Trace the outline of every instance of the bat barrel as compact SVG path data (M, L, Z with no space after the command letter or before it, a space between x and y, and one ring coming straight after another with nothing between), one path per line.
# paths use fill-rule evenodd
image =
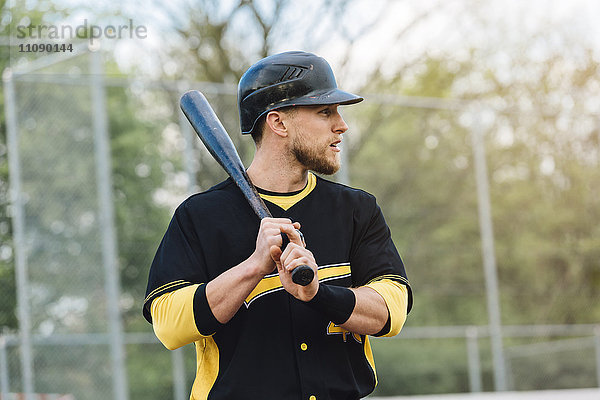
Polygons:
M183 112L198 135L215 160L220 164L238 186L259 218L271 217L271 215L253 186L242 162L231 139L206 98L200 91L192 90L185 93L180 100L180 106Z
M182 110L187 118L190 122L209 151L225 170L229 173L235 170L239 171L243 171L244 167L230 138L208 101L202 93L198 91L193 90L187 92L181 97L180 104Z

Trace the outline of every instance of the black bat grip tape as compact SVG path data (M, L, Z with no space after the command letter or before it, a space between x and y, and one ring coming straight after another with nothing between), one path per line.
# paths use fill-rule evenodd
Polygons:
M292 281L297 284L302 286L306 286L310 284L314 278L314 270L307 265L299 265L291 272ZM285 233L281 233L282 239L282 252L289 242L289 239ZM303 241L304 241L302 233L298 231L300 234Z
M302 286L306 286L310 284L314 278L314 271L307 265L300 265L293 270L291 275L292 277L292 281L297 284Z

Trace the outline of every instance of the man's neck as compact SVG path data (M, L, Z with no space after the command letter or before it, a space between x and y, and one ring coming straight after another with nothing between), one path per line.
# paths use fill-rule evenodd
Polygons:
M255 186L268 191L282 193L286 193L301 190L305 187L308 181L308 170L298 163L293 163L283 157L267 157L265 153L257 151L253 160L247 171L250 178Z

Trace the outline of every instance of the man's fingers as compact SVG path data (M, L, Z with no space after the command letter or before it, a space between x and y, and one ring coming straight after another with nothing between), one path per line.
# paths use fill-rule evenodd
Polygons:
M299 257L301 258L296 258L290 261L289 263L285 264L285 269L289 272L291 272L296 268L301 265L309 265L310 263L310 259L306 257Z
M303 248L295 243L290 243L282 250L281 260L284 265L286 264L286 260L291 260L295 256L291 255L298 249Z
M286 245L287 241L303 246L305 245L302 235L299 229L302 226L297 222L292 223L291 219L283 218L265 218L261 220L261 230L265 236L270 237L277 234L281 234L282 240L279 246Z
M294 243L303 247L304 247L304 243L302 239L301 234L297 228L292 224L286 225L288 224L284 225L281 225L280 230L281 228L281 232L287 235L291 243Z
M290 243L286 248L280 257L280 261L283 266L287 271L291 271L299 265L310 264L315 264L314 258L311 252L303 247L292 243Z
M282 268L281 258L282 252L280 247L276 245L274 245L270 247L270 254L277 267L278 270L281 270Z
M261 221L261 226L272 225L272 226L283 225L291 225L292 221L290 219L286 218L263 218Z

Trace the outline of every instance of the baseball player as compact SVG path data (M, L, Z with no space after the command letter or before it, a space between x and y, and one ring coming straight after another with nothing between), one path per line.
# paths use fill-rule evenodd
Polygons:
M402 261L391 239L390 232L375 198L366 192L326 180L314 174L333 174L340 168L340 143L348 128L338 111L338 106L359 103L363 98L338 89L330 65L322 58L310 53L297 51L278 54L262 59L248 69L239 82L238 101L242 134L251 134L256 146L255 156L247 172L274 217L259 220L231 178L202 193L191 196L177 208L152 263L143 312L161 342L170 350L195 343L197 355L196 377L191 392L190 399L261 399L294 400L359 399L371 393L377 384L376 371L368 336L394 336L400 331L412 304L412 294ZM305 287L291 281L291 273L298 265L307 265L315 271L315 279Z

